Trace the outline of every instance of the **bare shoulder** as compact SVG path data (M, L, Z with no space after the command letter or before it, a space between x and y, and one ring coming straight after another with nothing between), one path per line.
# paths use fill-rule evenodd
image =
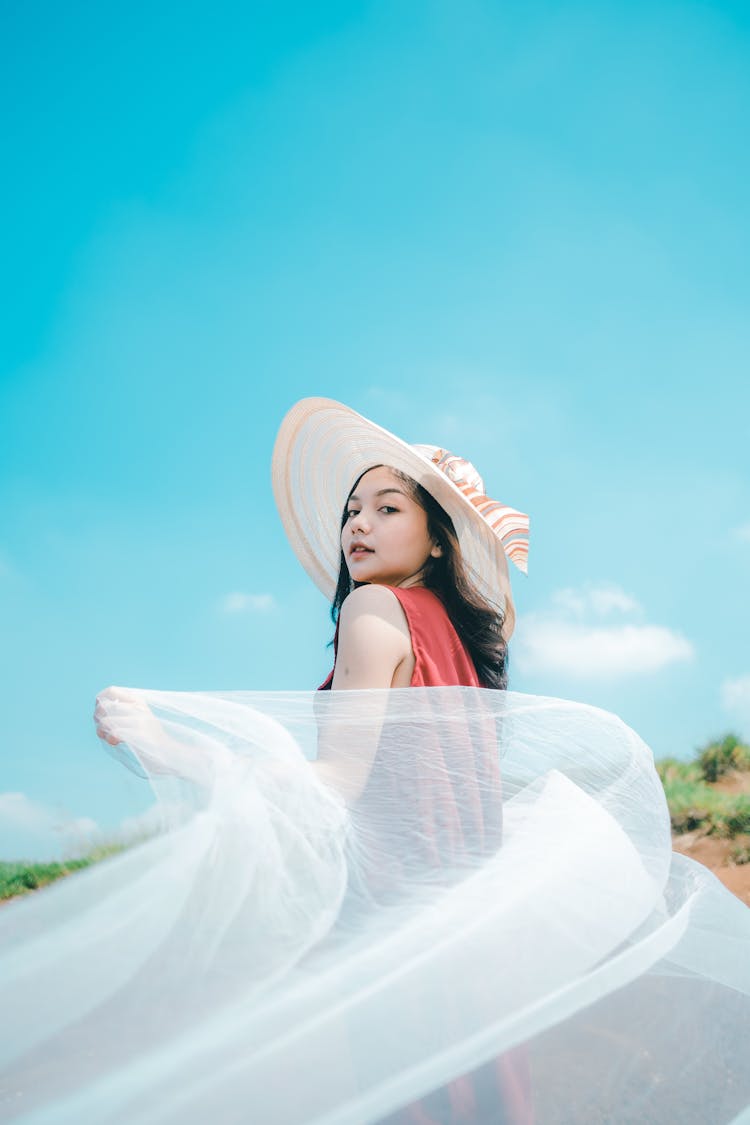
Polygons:
M370 584L359 587L350 593L342 605L339 621L338 651L332 687L391 687L397 667L412 656L411 639L406 618L396 595L387 587Z
M395 627L406 636L409 636L408 624L399 600L391 588L376 584L365 584L352 591L345 600L341 609L341 617L342 627L347 623L363 617L375 617Z

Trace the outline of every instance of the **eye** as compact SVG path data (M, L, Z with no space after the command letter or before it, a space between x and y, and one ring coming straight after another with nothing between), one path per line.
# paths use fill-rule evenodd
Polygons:
M398 511L399 509L393 506L387 505L383 505L385 506L381 506L380 511L384 512L388 514L394 513Z
M348 509L346 513L346 519L350 519L357 515L359 511L358 509Z

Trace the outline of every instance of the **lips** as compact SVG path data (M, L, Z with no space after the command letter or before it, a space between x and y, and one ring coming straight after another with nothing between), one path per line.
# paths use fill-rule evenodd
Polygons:
M353 543L350 547L349 552L349 556L354 558L361 557L370 553L374 553L372 549L361 543Z

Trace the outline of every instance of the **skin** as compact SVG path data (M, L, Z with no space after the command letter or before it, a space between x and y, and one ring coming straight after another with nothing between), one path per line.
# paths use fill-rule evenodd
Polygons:
M407 620L391 587L422 587L424 567L430 557L440 557L443 549L429 537L426 512L404 490L404 486L392 470L381 466L364 473L348 506L348 517L341 533L341 544L351 577L362 584L347 597L340 612L338 651L332 686L333 690L409 687L415 663ZM367 737L359 724L350 735L338 725L323 738L319 759L310 765L320 781L336 789L349 804L357 800L366 782L378 743L379 727L374 717ZM112 687L100 695L95 715L98 736L114 746L122 741L115 713L123 705L131 733L136 726L143 745L158 741L161 747L170 737L144 702L128 689ZM175 761L180 761L181 744L175 742ZM356 757L347 750L355 740L358 748Z
M353 590L342 606L339 622L338 653L332 686L333 690L402 687L409 686L414 667L414 658L407 621L395 594L389 587L405 588L423 585L424 567L430 557L439 557L443 550L429 536L426 513L406 492L402 483L390 468L380 466L364 474L349 501L347 519L341 533L341 546L352 580L368 584Z

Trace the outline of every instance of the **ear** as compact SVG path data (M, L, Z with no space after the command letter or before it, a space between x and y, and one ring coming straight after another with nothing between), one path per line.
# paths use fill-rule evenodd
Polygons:
M442 557L443 553L442 546L438 543L434 543L431 549L430 554L431 557L436 558Z

